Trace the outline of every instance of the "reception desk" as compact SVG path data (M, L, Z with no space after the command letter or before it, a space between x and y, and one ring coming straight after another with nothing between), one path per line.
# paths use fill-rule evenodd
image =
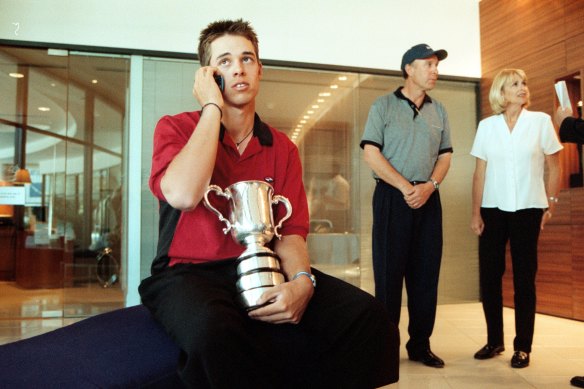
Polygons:
M537 312L562 317L584 321L584 188L571 188L560 193L559 202L550 221L540 235L538 254L538 272L536 280L537 296ZM509 250L507 254L507 270L503 280L504 306L514 307L513 298L513 275Z
M61 288L64 284L64 273L65 265L73 263L73 255L72 251L67 249L67 245L63 244L62 239L55 242L49 245L35 245L33 242L33 236L25 232L20 232L18 236L16 254L16 261L15 278L16 284L20 287L29 289L44 288Z

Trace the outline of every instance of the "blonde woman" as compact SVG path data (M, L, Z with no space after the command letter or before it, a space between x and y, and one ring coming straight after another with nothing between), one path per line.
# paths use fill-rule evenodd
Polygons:
M527 111L530 99L526 75L522 69L504 69L495 77L488 98L495 114L480 121L471 153L477 159L473 180L471 229L479 238L479 262L481 295L488 332L487 344L473 356L477 359L486 359L494 357L504 351L502 303L502 279L505 269L506 243L510 242L514 283L515 323L514 353L510 363L513 368L523 368L529 366L534 329L536 301L535 279L537 270L537 244L540 232L553 215L558 198L560 172L559 153L562 148L554 129L550 116L544 113ZM550 171L544 183L544 167L545 163Z

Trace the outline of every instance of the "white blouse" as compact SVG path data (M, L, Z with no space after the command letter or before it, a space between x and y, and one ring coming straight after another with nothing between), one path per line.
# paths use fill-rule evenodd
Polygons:
M529 208L548 208L544 179L544 173L545 155L551 155L563 149L554 129L550 116L542 112L531 112L523 109L518 118L513 131L509 131L503 114L493 115L480 122L471 152L474 157L479 158L487 162L484 188L481 206L487 208L498 208L503 211L514 212L518 210Z

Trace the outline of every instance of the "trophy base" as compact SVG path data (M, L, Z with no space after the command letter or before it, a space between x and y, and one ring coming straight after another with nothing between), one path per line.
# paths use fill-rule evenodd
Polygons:
M237 259L237 270L238 278L236 283L236 287L238 292L238 300L242 307L248 311L261 307L256 302L267 289L285 282L285 277L280 268L280 261L278 256L270 250L264 247L257 247L256 250L249 248ZM260 305L262 306L268 303Z
M273 286L263 286L256 288L250 289L239 293L237 298L240 305L248 312L264 306L268 305L272 302L270 300L264 304L258 305L257 301L265 291Z
M237 261L237 274L241 275L245 274L259 270L265 270L269 271L274 270L279 271L281 267L279 257L275 253L271 252L262 252L256 253L239 257Z

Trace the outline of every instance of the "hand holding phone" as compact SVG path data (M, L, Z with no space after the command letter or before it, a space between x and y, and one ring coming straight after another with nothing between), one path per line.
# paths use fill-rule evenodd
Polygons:
M224 79L223 76L217 74L213 74L214 78L221 92L224 92L224 87L225 87L224 83Z

